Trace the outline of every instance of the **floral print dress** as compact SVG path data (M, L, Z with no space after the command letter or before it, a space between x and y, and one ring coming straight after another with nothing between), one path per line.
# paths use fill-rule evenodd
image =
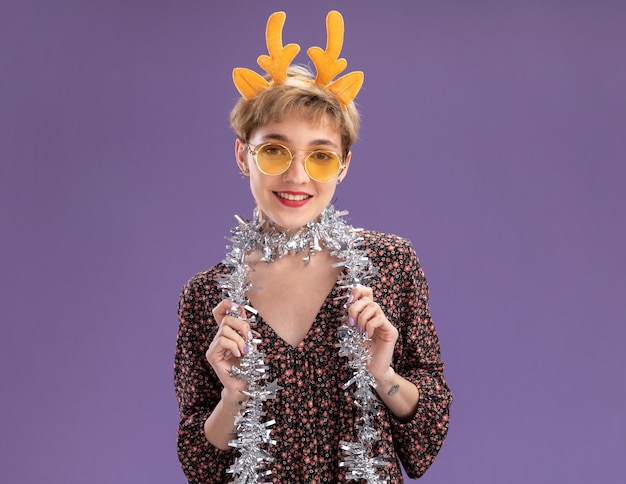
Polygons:
M345 309L336 285L324 302L305 339L296 348L285 342L258 315L255 329L262 337L260 349L266 354L270 381L276 379L281 388L276 399L266 402L267 420L275 419L271 436L278 442L268 450L275 459L266 481L277 483L333 483L346 481L339 444L340 440L355 440L355 424L359 416L349 395L341 386L351 378L344 358L338 355L336 330ZM400 422L382 403L375 424L381 437L375 450L377 455L386 454L389 464L384 471L389 483L403 483L399 460L410 477L420 477L433 462L447 435L451 394L444 378L438 338L429 310L427 282L411 244L406 240L393 235L365 231L363 248L380 273L370 282L375 298L387 317L400 332L392 361L395 371L417 386L420 396L416 415L409 422ZM181 419L178 432L178 451L180 463L190 483L229 482L233 476L225 473L237 456L236 449L220 450L208 442L203 431L204 422L219 400L222 385L204 356L217 330L211 311L222 300L216 278L227 271L225 265L219 264L211 269L197 274L184 286L179 302L179 328L175 358L175 385Z

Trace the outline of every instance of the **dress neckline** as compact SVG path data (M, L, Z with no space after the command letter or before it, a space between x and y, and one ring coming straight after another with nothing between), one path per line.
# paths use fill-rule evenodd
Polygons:
M266 322L261 313L256 314L256 331L269 340L269 344L277 343L291 351L301 351L308 347L314 342L314 336L317 335L324 338L328 336L322 329L324 321L321 320L320 315L328 313L334 315L330 322L331 324L335 321L334 317L337 309L335 302L337 295L338 285L334 284L322 303L309 329L299 344L294 346L289 343L283 338ZM341 325L337 319L336 324L337 328Z

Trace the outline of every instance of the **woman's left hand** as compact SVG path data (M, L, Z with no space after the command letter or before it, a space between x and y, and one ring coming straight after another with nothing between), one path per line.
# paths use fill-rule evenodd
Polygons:
M359 330L371 338L371 351L372 359L368 361L368 368L373 377L379 381L392 364L393 352L398 336L398 331L388 319L378 304L374 301L372 288L361 286L352 291L348 309L349 320L348 324L358 326Z

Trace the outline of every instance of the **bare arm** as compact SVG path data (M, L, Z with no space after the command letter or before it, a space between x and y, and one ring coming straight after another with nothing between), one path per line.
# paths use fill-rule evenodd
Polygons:
M248 343L252 338L251 327L241 319L226 315L233 305L230 301L222 301L212 312L219 325L219 329L209 347L206 353L206 358L220 380L223 386L221 398L204 423L204 433L208 441L217 448L224 450L229 449L229 441L233 438L235 430L235 417L238 412L240 402L247 398L240 392L248 387L246 382L235 378L230 375L231 368L239 364L239 360L248 350Z
M224 389L221 395L221 399L206 420L204 424L204 432L207 439L211 444L217 448L224 450L229 449L229 441L234 437L235 429L234 419L239 409L239 403L244 396L239 393L234 395L229 394L228 390Z
M390 366L382 377L376 380L376 391L382 401L400 421L408 421L412 419L417 410L419 399L419 391L415 385L396 373Z

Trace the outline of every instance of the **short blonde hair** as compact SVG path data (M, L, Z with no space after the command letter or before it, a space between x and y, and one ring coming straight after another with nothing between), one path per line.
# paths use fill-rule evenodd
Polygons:
M341 134L343 154L346 155L358 137L360 122L360 116L353 102L344 109L333 93L310 81L315 77L307 66L290 66L287 71L288 77L286 81L265 89L249 100L242 98L236 104L231 112L230 121L237 137L244 142L248 142L252 131L271 122L279 122L292 115L309 119L316 123L321 122L322 118L327 116Z

